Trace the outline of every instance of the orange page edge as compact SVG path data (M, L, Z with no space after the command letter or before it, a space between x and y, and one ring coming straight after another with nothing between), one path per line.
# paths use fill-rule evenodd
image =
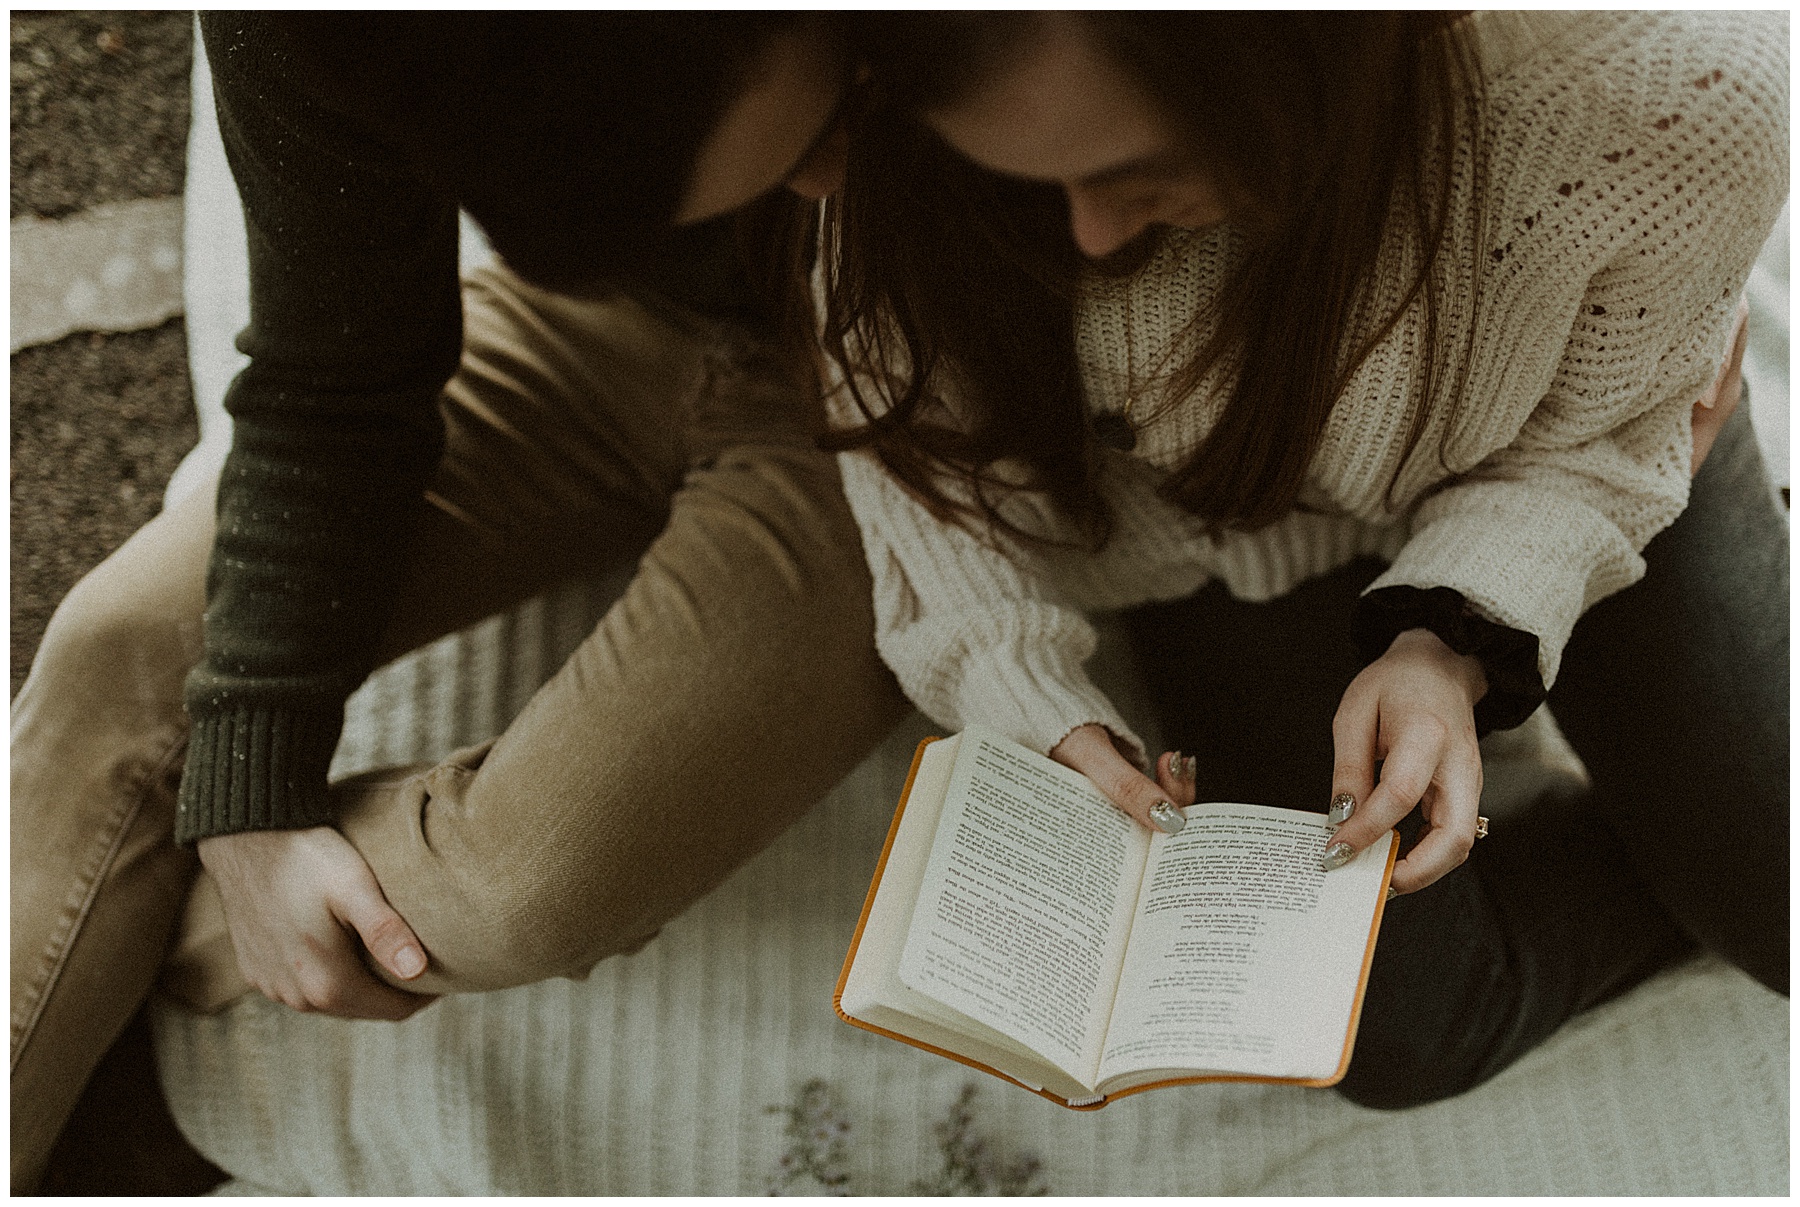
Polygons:
M1072 1111L1095 1111L1120 1098L1147 1090L1181 1085L1226 1082L1294 1084L1309 1087L1328 1087L1342 1080L1347 1073L1356 1036L1380 924L1385 910L1387 889L1398 854L1399 841L1391 842L1380 886L1381 892L1372 921L1342 1055L1337 1069L1329 1077L1312 1079L1242 1074L1223 1074L1165 1079L1121 1090L1095 1101L1076 1105L1047 1090L1035 1089L993 1067L963 1055L857 1019L843 1011L841 999L894 842L926 747L940 738L928 737L919 742L832 997L834 1013L845 1023L943 1057L991 1075Z

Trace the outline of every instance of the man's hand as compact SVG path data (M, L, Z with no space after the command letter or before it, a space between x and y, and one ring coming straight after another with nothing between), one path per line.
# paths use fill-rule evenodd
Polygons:
M436 998L407 992L384 983L369 970L358 951L358 941L379 964L401 981L421 975L427 963L422 944L402 917L388 904L370 868L355 848L333 827L299 830L246 832L203 839L198 845L199 857L218 883L237 959L247 982L270 999L302 1011L317 1011L348 1018L403 1020Z
M1426 887L1465 861L1474 840L1483 778L1472 708L1486 692L1486 678L1477 658L1455 654L1430 630L1412 629L1398 635L1384 655L1362 671L1346 691L1333 722L1334 748L1333 796L1346 792L1357 802L1353 814L1328 841L1328 850L1342 843L1359 853L1420 805L1428 826L1422 838L1395 867L1391 883L1396 892L1407 893ZM1382 762L1379 784L1374 777L1377 760Z
M1171 805L1178 811L1194 803L1195 771L1192 758L1185 759L1177 752L1169 752L1157 759L1155 780L1145 775L1119 752L1108 729L1093 723L1073 729L1050 753L1050 758L1085 775L1123 812L1148 829L1173 832L1186 823L1182 814L1162 812L1160 825L1155 811L1158 805Z

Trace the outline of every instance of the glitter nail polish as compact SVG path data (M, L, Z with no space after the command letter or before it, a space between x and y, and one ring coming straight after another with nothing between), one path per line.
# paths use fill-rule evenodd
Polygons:
M1356 807L1356 801L1353 795L1346 793L1338 793L1332 800L1326 816L1327 824L1334 826L1340 825L1347 821L1354 814Z

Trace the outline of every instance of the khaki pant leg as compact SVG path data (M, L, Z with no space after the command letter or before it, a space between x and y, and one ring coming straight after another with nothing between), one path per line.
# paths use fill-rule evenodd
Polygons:
M856 765L910 708L874 650L870 583L833 460L809 449L741 445L691 475L676 497L669 525L645 556L635 580L593 633L498 740L400 784L363 783L344 803L340 826L369 860L389 898L418 931L432 965L410 988L434 993L496 988L561 975L580 976L601 957L634 949L778 835Z
M11 744L12 926L12 1186L31 1187L92 1069L147 995L198 862L171 842L174 800L188 730L181 700L185 675L200 657L205 573L213 535L213 491L204 489L154 520L79 583L53 616L27 682L14 702ZM658 530L687 459L676 405L705 373L698 328L672 324L626 302L578 303L541 299L494 272L471 282L466 292L466 359L444 398L449 450L424 507L419 540L381 647L387 658L478 619L572 573L597 570L635 556ZM188 965L201 984L240 983L228 941L209 949L215 964Z
M196 864L192 852L172 845L174 801L187 734L180 689L187 670L200 656L204 571L211 540L212 491L199 491L143 528L71 592L51 619L28 679L13 704L11 743L11 1185L16 1193L32 1188L91 1071L139 1006L151 983Z
M439 506L501 549L531 544L537 526L567 546L570 516L591 514L591 487L560 495L567 483L603 482L615 528L628 500L654 534L623 597L499 738L417 775L375 773L341 786L340 827L366 857L390 900L417 930L432 960L425 976L407 986L427 993L481 990L582 973L601 957L635 948L772 840L839 781L911 709L873 648L872 586L834 460L813 446L814 405L757 346L717 330L670 320L684 336L661 335L643 312L557 298L500 275L482 284L489 303L505 311L504 339L482 336L451 391L453 449L437 487ZM622 393L618 384L678 344L688 376L670 405L646 405L647 384ZM443 590L441 561L422 560L409 596ZM577 459L578 471L546 471L558 455ZM459 429L458 407L476 416Z

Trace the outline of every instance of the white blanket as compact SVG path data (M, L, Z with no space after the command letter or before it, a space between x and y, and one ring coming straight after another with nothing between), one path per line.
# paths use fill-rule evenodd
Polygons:
M1074 1114L956 1064L840 1024L829 999L923 719L915 717L798 825L637 955L604 962L590 979L443 1000L403 1024L357 1023L295 1013L252 997L209 1019L163 1005L155 1016L159 1062L175 1118L200 1151L238 1178L234 1191L321 1194L755 1194L780 1184L798 1192L900 1193L933 1186L995 1191L1013 1182L1059 1193L1606 1194L1775 1194L1787 1191L1787 1002L1716 961L1688 965L1581 1019L1498 1079L1454 1101L1396 1115L1364 1110L1322 1090L1240 1085L1185 1087L1131 1097L1094 1114ZM586 631L610 590L577 585L429 648L381 673L354 698L338 771L441 754L496 727L522 703L530 683L497 673L502 661L547 672ZM1496 815L1561 772L1545 764L1542 723L1488 744L1488 810ZM952 1118L965 1085L977 1087L959 1127ZM784 1105L805 1119L799 1139L787 1133ZM1116 676L1123 660L1116 644L1100 654Z

